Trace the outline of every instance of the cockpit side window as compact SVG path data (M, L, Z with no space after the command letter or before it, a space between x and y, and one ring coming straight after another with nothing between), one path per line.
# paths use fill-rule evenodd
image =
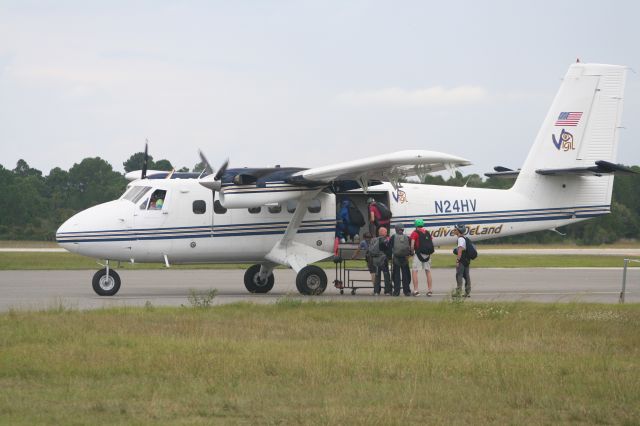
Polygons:
M133 186L127 191L125 193L121 198L132 202L135 204L152 188L147 186Z
M157 189L152 194L150 198L149 203L146 210L162 210L167 191L163 190Z

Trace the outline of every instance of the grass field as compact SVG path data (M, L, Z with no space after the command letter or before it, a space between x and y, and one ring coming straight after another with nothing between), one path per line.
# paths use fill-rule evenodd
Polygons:
M0 316L0 424L79 424L114 423L159 424L453 424L499 423L504 424L638 424L640 420L640 306L454 303L307 303L285 298L270 307L242 304L208 308L155 308L104 310L83 312L58 309L38 313L12 312Z
M474 268L493 267L503 267L507 268L520 267L623 267L623 257L614 256L566 255L481 255L473 264ZM95 260L70 253L38 253L0 252L0 270L60 270L83 269L97 269L98 265ZM172 268L197 269L247 269L250 264L197 264L195 265L173 265ZM455 257L451 255L434 255L432 262L433 267L455 267ZM122 262L120 269L156 269L165 268L164 264L149 264L139 263L134 265ZM335 266L331 261L317 263L323 268L330 269ZM347 262L352 266L364 266L364 261ZM640 263L630 263L629 267L639 267Z

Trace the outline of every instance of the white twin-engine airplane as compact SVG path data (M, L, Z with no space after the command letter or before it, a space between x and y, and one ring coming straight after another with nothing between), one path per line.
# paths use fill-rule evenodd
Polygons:
M119 199L92 207L71 217L56 231L57 242L68 251L106 261L106 266L94 275L92 285L97 294L110 297L119 291L121 280L109 261L183 263L256 263L245 272L244 283L249 292L266 293L274 286L273 268L279 264L292 268L297 272L296 285L301 294L320 294L327 288L326 272L311 263L333 256L337 206L348 196L367 217L366 199L372 197L387 204L393 213L392 225L399 223L412 228L415 218L423 218L437 245L454 242L453 224L466 224L472 239L481 240L555 228L610 213L613 173L628 173L633 171L615 163L621 118L626 68L622 66L576 63L570 66L522 168L517 171L496 166L496 172L486 175L516 178L514 186L506 190L399 183L408 176L418 176L472 164L464 158L432 151L403 151L311 169L278 167L227 169L227 162L214 175L208 162L204 177L193 173L173 173L143 170L129 173L126 177L132 181Z

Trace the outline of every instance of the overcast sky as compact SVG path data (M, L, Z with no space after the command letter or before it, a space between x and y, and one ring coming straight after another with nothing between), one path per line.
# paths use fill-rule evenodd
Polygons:
M46 174L56 165L65 169L87 157L100 156L122 172L122 162L142 148L147 137L154 159L167 158L177 167L194 165L198 161L197 148L201 148L215 166L230 156L232 167L283 165L310 167L403 149L428 149L460 155L475 163L463 171L482 173L497 165L520 167L568 67L574 61L622 64L640 72L640 8L635 1L428 2L424 1L112 1L0 1L0 164L12 170L20 157ZM628 72L619 158L624 164L640 164L640 75Z

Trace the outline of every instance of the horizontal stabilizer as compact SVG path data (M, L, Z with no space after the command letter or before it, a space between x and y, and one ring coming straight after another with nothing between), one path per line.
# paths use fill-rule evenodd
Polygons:
M595 161L595 166L583 167L579 167L559 169L537 169L535 173L542 175L549 176L572 175L593 175L600 176L604 174L636 174L639 173L625 166L619 164L615 164L604 160Z
M517 178L520 172L519 170L502 170L504 171L499 171L486 173L484 174L486 177L493 178L498 178L513 179Z
M514 170L506 167L500 166L495 166L494 169L495 172L510 172Z

